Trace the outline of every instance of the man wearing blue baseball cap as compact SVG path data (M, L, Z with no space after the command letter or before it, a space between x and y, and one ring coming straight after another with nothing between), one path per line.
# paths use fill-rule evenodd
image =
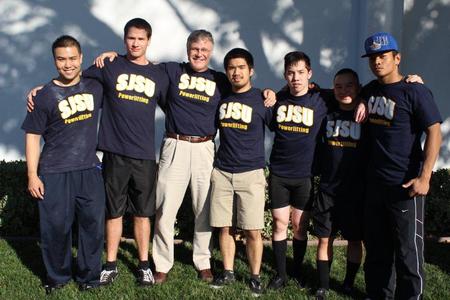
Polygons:
M368 102L370 146L371 158L368 163L367 192L365 211L364 241L366 248L365 275L367 293L370 299L390 299L394 297L398 299L418 299L422 297L424 285L423 260L423 221L425 196L428 192L432 170L438 156L441 142L440 124L442 120L430 90L423 84L406 83L399 71L401 57L397 43L391 34L379 31L365 40L365 54L361 57L368 57L370 69L377 78L363 88L362 97ZM426 134L424 149L420 145L422 133ZM396 284L393 283L393 267L395 263Z

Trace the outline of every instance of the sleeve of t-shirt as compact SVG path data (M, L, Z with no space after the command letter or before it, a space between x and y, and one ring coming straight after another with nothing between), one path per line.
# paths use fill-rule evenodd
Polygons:
M99 68L94 65L91 65L91 66L82 72L82 76L86 78L90 78L95 79L102 83L104 83L103 70L106 66L102 67L104 68ZM105 66L107 64L106 60L105 62ZM108 62L109 64L109 59Z
M270 131L274 131L275 129L275 125L276 121L274 118L274 106L270 107L265 108L265 123L267 127L268 127Z
M369 91L368 85L370 84L366 85L362 87L359 96L360 94L360 98L366 101L368 101L368 89Z
M162 63L157 66L160 68L161 79L160 77L160 94L158 100L158 104L163 111L166 112L167 103L167 99L169 87L169 77L167 72L166 71L166 63Z
M338 106L338 104L334 96L334 91L331 89L321 89L320 92L321 96L324 101L326 108L328 112L333 110L337 108Z
M33 112L28 112L22 125L21 128L27 133L37 134L42 135L45 131L47 127L48 115L48 109L45 107L44 98L38 94L37 95L34 100L35 104ZM44 94L42 91L41 95Z
M214 78L215 81L217 86L219 89L222 98L226 97L231 91L231 85L228 79L224 73L222 72L216 72Z
M316 139L316 145L313 162L312 168L313 172L313 175L316 176L320 175L322 172L321 164L322 158L324 154L326 142L326 138L327 130L326 131L327 118L325 117L322 121L319 132Z
M412 96L413 112L414 118L420 128L424 130L430 126L436 123L442 123L442 118L435 102L433 98L432 92L425 86L421 84L414 84L414 92Z

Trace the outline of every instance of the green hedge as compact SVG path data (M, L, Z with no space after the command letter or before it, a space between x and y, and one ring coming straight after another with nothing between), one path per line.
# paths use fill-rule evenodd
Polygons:
M27 193L27 184L26 167L25 162L21 161L8 162L0 161L0 236L37 236L39 231L37 202ZM426 201L425 222L425 227L427 235L441 236L450 236L450 169L441 169L434 173L431 182L431 189ZM177 217L176 233L179 238L188 239L192 237L193 225L193 221L192 210L190 200L190 192L188 191ZM265 219L265 227L263 231L263 236L269 239L271 235L272 220L268 205L266 205ZM132 226L126 224L125 229ZM266 195L266 204L268 200Z

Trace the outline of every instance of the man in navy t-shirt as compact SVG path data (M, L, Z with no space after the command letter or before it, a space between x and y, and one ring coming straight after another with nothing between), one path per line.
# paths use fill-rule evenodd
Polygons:
M142 285L150 285L154 283L153 275L149 265L148 257L150 232L150 222L149 218L155 214L155 207L154 184L156 180L156 168L154 143L155 127L155 111L157 103L162 104L167 93L168 81L167 75L161 66L153 64L147 60L145 54L150 41L152 30L150 25L143 19L137 18L129 21L124 27L124 41L127 52L125 56L120 56L112 62L105 60L103 69L93 66L83 72L83 76L97 79L105 86L105 100L98 137L98 149L104 152L103 167L107 200L106 243L106 261L101 278L101 284L110 284L118 274L116 259L122 231L123 214L128 210L133 216L135 239L137 244L139 260L138 267L138 282Z
M333 242L338 232L348 241L346 271L345 278L341 290L348 295L352 295L354 281L362 259L362 245L363 231L362 231L365 165L367 164L366 131L363 125L354 121L354 116L356 107L360 101L359 94L361 88L357 73L350 69L340 69L334 77L334 95L338 106L327 114L322 125L316 158L320 179L319 189L312 208L314 234L318 237L317 258L316 262L319 282L319 288L316 292L317 299L326 296L329 286L329 276L333 255Z
M79 233L78 237L77 272L75 279L80 285L81 290L91 289L98 285L100 275L104 233L104 212L105 198L102 178L96 151L97 122L103 95L102 87L96 80L80 78L82 58L80 44L71 36L62 36L54 41L52 48L55 64L59 76L46 84L35 99L35 109L28 113L22 127L26 134L26 156L28 172L28 188L32 196L39 199L40 228L42 257L47 271L46 292L51 293L54 289L61 288L72 279L72 234L71 230L73 223L77 219ZM42 152L40 154L40 140L42 136L45 142Z
M425 196L428 192L433 167L438 156L441 140L440 124L442 120L430 90L426 86L419 84L406 84L399 70L401 58L395 38L388 33L381 32L368 37L365 42L365 57L369 57L369 66L377 79L363 87L362 96L368 103L369 117L368 121L370 156L368 167L368 181L365 213L364 240L367 252L365 264L366 288L369 298L394 298L393 263L396 271L395 297L401 299L417 299L423 296L424 281L423 264L423 220ZM421 147L421 136L426 133L424 150Z
M327 103L331 102L331 92L318 91L309 89L309 81L312 75L310 59L304 52L294 51L285 55L284 62L284 74L288 88L277 93L277 102L274 108L274 115L273 119L275 135L270 160L269 193L271 204L273 220L273 231L272 242L275 266L277 273L270 283L269 288L278 289L284 286L287 281L286 267L287 229L290 215L294 234L293 239L294 264L295 276L300 285L303 285L301 268L307 245L307 229L309 221L309 213L312 203L312 190L313 163L318 134L323 120L328 110Z
M235 251L234 228L243 229L246 237L246 246L251 275L249 286L253 293L259 294L263 291L261 281L259 276L263 249L261 234L261 230L264 226L265 183L264 168L265 164L264 149L264 139L265 125L269 125L272 117L271 109L264 107L260 89L252 88L250 78L253 74L253 57L248 51L240 48L235 48L228 52L224 59L224 66L228 79L232 86L232 93L220 101L218 115L218 124L220 135L220 145L217 153L211 178L211 199L210 222L212 226L220 229L219 239L224 271L213 283L213 287L221 287L234 281L234 259Z

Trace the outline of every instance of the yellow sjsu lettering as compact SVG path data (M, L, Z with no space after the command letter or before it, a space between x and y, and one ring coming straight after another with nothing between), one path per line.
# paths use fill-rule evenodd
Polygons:
M288 122L293 122L299 124L301 123L307 126L312 126L314 119L314 111L308 108L296 105L281 105L277 110L277 123Z
M117 77L116 91L122 91L127 90L131 91L133 90L139 93L144 93L148 97L153 97L155 92L155 83L151 80L141 75L131 74L122 74Z
M196 90L200 92L205 92L207 95L212 96L214 95L216 84L214 81L209 80L202 77L189 76L188 74L182 74L180 78L180 81L178 87L181 90L189 89L192 90Z
M368 102L368 106L369 114L375 114L380 116L384 116L386 119L391 120L393 119L394 115L395 102L383 96L376 96L378 97L371 96Z
M87 110L92 112L94 109L94 100L92 94L76 94L65 99L59 102L58 107L62 118L65 119L73 115L78 112L82 112Z
M220 106L219 111L219 116L220 120L227 119L231 118L235 120L241 120L247 124L251 123L252 115L252 109L250 106L236 102L228 102L230 103L225 103Z
M340 136L343 137L350 137L354 140L360 140L361 130L360 124L347 120L337 120L335 121L328 121L326 126L327 132L326 134L327 138Z

